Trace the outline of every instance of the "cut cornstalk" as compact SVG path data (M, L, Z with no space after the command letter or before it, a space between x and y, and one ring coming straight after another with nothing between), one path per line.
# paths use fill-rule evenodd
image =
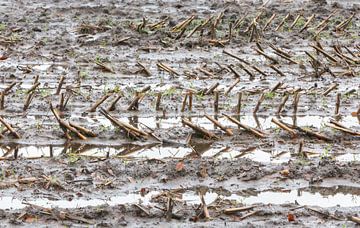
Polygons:
M232 122L239 126L240 127L253 134L261 138L265 138L266 136L267 135L263 132L259 130L246 125L239 122L239 121L232 117L226 114L222 114Z
M216 135L209 131L204 128L203 128L192 123L191 121L184 118L182 118L182 123L191 128L200 134L210 139L218 139L218 137Z
M232 130L228 128L227 128L220 123L220 122L208 115L205 115L205 117L209 120L215 125L221 129L223 131L229 136L232 136L233 134Z

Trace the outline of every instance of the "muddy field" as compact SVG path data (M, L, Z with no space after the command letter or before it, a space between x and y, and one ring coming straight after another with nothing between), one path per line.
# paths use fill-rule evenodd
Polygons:
M0 2L0 225L11 226L137 227L240 227L304 226L309 227L353 227L360 223L360 5L355 1L295 0L279 1L126 1L94 0L90 1L4 0Z

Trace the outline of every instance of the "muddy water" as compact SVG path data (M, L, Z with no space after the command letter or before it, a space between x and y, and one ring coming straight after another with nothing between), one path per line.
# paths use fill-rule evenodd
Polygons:
M220 199L236 202L236 204L250 205L257 204L273 204L278 205L290 203L296 203L300 205L327 207L333 207L337 206L344 207L354 207L360 205L360 200L359 189L354 188L344 192L338 191L338 186L330 188L300 189L285 191L276 191L272 190L256 193L254 195L246 196L233 193L229 195L224 195L211 191L207 192L204 196L205 201L208 206ZM52 200L45 198L38 198L34 199L28 198L19 199L11 197L0 197L0 209L7 210L12 210L25 208L27 203L49 208L80 208L92 206L93 207L104 205L112 206L128 204L139 204L147 206L154 206L153 198L157 198L161 192L157 191L151 191L145 195L133 193L115 196L104 199L85 199L77 198L70 201L66 200ZM177 192L177 199L182 203L198 205L201 203L199 195L193 191L185 191L182 193ZM348 188L340 187L340 190Z
M22 147L18 146L10 147L6 149L2 148L0 150L0 157L11 159L25 158L30 159L46 158L57 157L61 155L69 154L73 156L81 156L97 158L109 158L132 159L157 159L172 158L177 159L189 156L195 151L203 157L213 157L217 159L229 159L246 158L257 162L266 163L284 163L289 161L298 159L298 157L293 155L291 151L276 151L268 152L255 148L250 148L243 150L233 149L227 146L223 147L212 147L211 143L199 144L192 146L180 146L176 147L170 146L166 146L156 143L154 144L141 145L133 144L126 144L114 147L85 146L70 146L66 147L52 146L28 146ZM359 161L360 157L359 153L355 151L352 153L341 153L333 154L325 153L324 149L317 152L315 150L308 154L308 158L316 157L320 158L329 157L335 160L344 162L353 161Z

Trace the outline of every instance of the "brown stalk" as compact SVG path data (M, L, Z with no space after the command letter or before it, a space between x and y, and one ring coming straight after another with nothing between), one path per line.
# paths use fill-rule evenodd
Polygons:
M284 130L290 133L292 137L298 136L297 135L297 134L294 130L290 128L281 121L276 118L272 118L271 122L275 123L278 126Z
M95 112L98 106L100 105L107 99L112 95L110 93L105 95L104 96L95 102L93 106L89 109L89 112Z
M175 75L179 76L180 74L170 67L160 62L158 62L157 65L159 68L171 74L175 74Z
M355 223L360 224L360 217L353 216L349 216L347 217L348 219L349 220Z
M281 71L275 66L274 65L270 65L270 69L271 68L281 76L285 77L285 74Z
M214 78L216 77L214 74L203 68L199 67L198 70L208 76Z
M326 136L316 132L314 132L309 129L299 127L295 125L296 126L292 126L286 123L283 124L287 125L290 128L294 128L299 131L309 136L317 138L321 140L328 141L333 141L332 139Z
M23 111L26 111L30 105L31 102L35 95L33 91L32 93L30 93L28 94L24 104Z
M219 86L219 84L221 83L217 82L215 83L211 86L210 87L210 88L205 91L204 95L208 95L213 93L215 89Z
M141 63L142 62L137 61L137 64L141 67L143 72L146 72L144 73L148 76L151 76L151 72L145 67L146 66Z
M278 89L283 85L283 82L278 82L271 90L270 92L272 93L276 91Z
M20 134L16 132L10 124L8 124L0 115L0 121L10 132L15 138L19 139L21 138Z
M162 95L162 93L160 92L158 93L157 94L156 105L155 110L158 111L160 110L160 106Z
M3 92L6 94L4 95L8 94L8 93L16 84L16 82L14 82L12 83L3 90Z
M3 91L4 92L0 92L0 110L3 110L4 109L5 99L5 92Z
M50 109L55 117L64 133L66 138L69 139L71 139L71 135L70 137L69 132L71 132L78 136L80 139L85 140L88 138L81 133L75 128L71 126L62 119L60 117L58 113L53 107L51 103L49 103L50 107Z
M63 76L61 76L59 81L57 89L55 95L59 95L63 84L65 79L65 77Z
M260 50L256 48L255 49L255 50L258 54L263 55L263 56L271 61L276 64L278 63L278 61L272 57L268 55Z
M206 220L209 220L210 218L209 212L204 198L203 194L201 194L200 197L203 209L203 214Z
M339 130L352 135L356 136L360 136L360 132L357 132L350 129L344 126L338 122L334 120L331 119L330 122L332 124L325 124L328 126L333 128L337 130Z
M324 91L322 95L325 96L327 96L330 92L338 87L338 85L339 84L335 83L333 84L329 87L329 88Z
M241 212L250 210L256 207L255 205L250 205L252 206L246 206L235 208L229 208L224 210L224 213L227 214L231 214Z
M242 101L242 92L239 92L238 95L238 100L236 108L237 114L239 115L241 111Z
M315 15L316 14L312 14L308 19L306 23L304 25L300 30L299 32L301 33L302 32L306 29L312 20L314 19Z
M276 28L275 31L278 31L283 25L290 15L289 12L283 19L280 23Z
M221 129L223 131L229 136L232 136L233 134L232 130L228 128L227 128L220 123L220 122L208 115L205 115L205 117L209 120L215 125Z
M215 16L212 16L210 17L201 24L195 27L187 36L187 38L189 38L197 31L204 28L214 17Z
M40 84L40 82L36 82L30 89L26 91L26 94L29 94L33 92Z
M178 32L184 29L191 23L194 18L195 20L195 16L193 15L183 21L174 26L171 30L171 32Z
M339 115L339 111L341 102L341 93L338 93L336 97L336 102L335 111L335 115Z
M229 52L225 50L223 50L223 54L224 53L240 61L241 62L247 64L245 65L250 65L250 63L245 60L244 60L238 56Z
M69 121L69 125L75 128L83 134L88 136L91 137L96 137L97 135L95 133L88 129L77 124L73 122Z
M265 24L262 30L263 31L267 30L266 29L274 19L276 17L276 13L274 13Z
M226 117L232 122L236 124L240 127L253 134L261 138L265 138L266 136L267 135L263 132L259 130L246 125L239 122L239 121L232 117L226 114L222 114Z
M214 112L217 113L219 109L218 107L219 105L219 93L220 92L216 91L214 93L215 97L214 95Z
M200 134L210 139L218 139L218 137L216 135L209 131L204 128L203 128L192 123L191 121L184 118L182 118L182 123L191 128Z
M282 101L279 106L277 112L278 116L282 111L282 110L285 105L285 104L287 101L289 97L289 94L287 94L283 97Z
M265 97L265 93L262 93L257 103L253 112L255 114L259 109L262 102L264 101Z
M247 218L252 216L258 213L260 211L252 211L254 212L250 212L244 215L239 218L240 221Z
M273 53L281 57L282 58L283 58L290 62L294 64L298 64L299 63L295 61L285 55L283 55L283 54L279 52L277 52Z
M122 94L118 94L111 102L109 108L106 110L110 111L114 111L116 109L116 105L117 103L123 96Z
M189 101L188 102L188 107L189 111L192 111L193 95L192 97L193 93L190 91L189 90L188 97Z
M345 20L335 27L336 32L337 31L341 31L345 29L346 29L347 25L348 26L352 19L355 15L355 13L354 13L347 19L345 19Z
M181 112L184 112L186 107L188 95L188 93L186 93L184 98L182 104Z
M275 51L283 55L284 56L289 57L287 58L291 58L290 54L287 53L281 49L276 47L276 46L270 43L269 46L271 48Z
M95 64L102 68L103 70L108 72L115 73L115 71L109 66L104 63L97 61L95 61Z
M240 82L240 78L237 78L230 86L225 93L225 96L229 94L234 87Z
M297 15L297 16L289 28L292 29L296 24L302 15L301 14Z
M320 24L315 27L315 29L317 29L321 27L326 23L327 23L332 16L334 16L337 11L338 10L334 10L330 15L329 13L329 16L323 20Z
M298 91L296 94L295 92L294 99L294 103L293 101L294 107L294 115L298 114L297 113L299 100L300 98L300 94Z
M228 67L233 74L234 72L235 77L239 79L240 77L240 73L237 72L233 67L229 65Z
M127 123L121 121L117 119L111 115L104 109L100 109L100 113L102 114L116 126L125 131L127 136L129 137L129 136L133 138L146 138L148 137L148 133L145 132Z
M317 51L321 53L327 58L333 62L336 63L338 63L338 61L333 57L329 54L320 48L314 45L309 45L312 47L317 50Z

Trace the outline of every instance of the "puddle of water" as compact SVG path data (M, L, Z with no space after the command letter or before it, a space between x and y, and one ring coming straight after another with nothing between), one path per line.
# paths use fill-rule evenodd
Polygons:
M39 198L35 200L25 200L29 203L44 207L51 208L57 207L62 208L81 208L91 206L95 207L106 204L110 206L139 203L145 205L150 204L150 201L153 196L159 194L155 191L153 191L142 197L140 194L130 194L119 196L111 197L108 199L74 199L70 201L66 200L51 200L44 198ZM0 209L6 210L6 209L10 210L21 209L26 207L27 205L21 202L26 202L12 197L11 197L0 197Z
M297 202L301 205L328 207L340 206L343 207L354 207L359 205L360 201L359 189L354 189L357 194L353 194L352 191L345 191L347 187L339 188L345 192L336 192L340 189L335 187L331 188L324 188L307 189L300 189L283 192L279 191L267 191L261 192L256 195L244 196L237 194L232 194L228 196L225 196L212 191L207 192L204 196L206 204L210 204L214 202L219 198L225 200L235 201L242 204L249 205L261 203L266 204L275 204L277 205ZM12 210L25 208L27 206L22 202L27 202L36 205L49 208L59 207L60 208L81 208L90 206L94 207L104 205L114 206L128 204L136 204L149 205L154 204L150 201L161 194L159 191L152 191L142 197L141 194L135 193L111 197L104 199L72 199L71 201L65 200L50 200L46 198L40 198L29 200L26 199L22 200L11 197L0 197L0 209L7 210ZM201 203L199 195L194 191L186 191L182 193L178 193L179 197L184 203L192 205L197 205ZM322 194L321 190L329 191L331 194Z
M299 189L285 192L271 191L267 191L261 192L256 195L248 196L243 196L236 194L232 194L229 196L223 196L218 194L214 192L209 192L204 195L205 202L209 204L213 202L218 198L226 200L231 200L247 205L262 203L265 204L278 204L295 203L296 200L300 205L327 207L341 206L342 207L352 207L359 206L360 202L360 197L358 188L356 190L357 194L338 192L331 194L326 195L319 193L316 189L312 191L308 189L303 190ZM193 204L200 204L201 202L199 196L193 192L188 191L183 194L182 199L188 203ZM336 191L336 187L333 187L334 191L332 189L331 192ZM319 188L320 191L327 188Z
M153 159L176 158L183 158L196 153L204 157L213 157L219 159L227 159L246 158L257 162L266 163L278 164L287 162L293 158L289 151L276 151L266 152L258 148L240 149L234 149L230 147L212 147L210 143L196 144L191 147L187 146L172 147L174 146L166 146L155 143L153 144L138 145L136 144L125 144L117 146L111 146L103 147L96 145L81 145L57 146L29 146L21 147L17 145L0 147L0 157L12 159L23 158L33 159L40 158L46 158L59 156L63 153L69 153L87 157L102 158L116 157L134 159ZM360 161L360 154L354 153L344 153L346 154L331 155L335 160L344 162L351 161ZM319 153L309 154L309 158L316 157L320 157L322 153L320 151Z
M140 117L130 118L122 117L118 120L128 123L132 121L135 125L141 123L151 128L156 129L169 129L182 126L181 117L171 117L167 118L159 117ZM261 117L261 116L255 118L255 117L251 115L245 116L240 116L240 122L241 122L252 127L258 127L265 130L272 129L278 126L271 122L271 120L274 116ZM332 117L326 117L307 115L309 116L297 116L297 125L301 127L313 127L319 130L324 127L325 123L329 123L331 118ZM91 117L84 117L78 116L74 119L82 119L89 123L96 125L98 123L106 127L113 127L110 121L105 118L101 116L96 116L96 120ZM209 130L213 130L216 128L214 124L205 117L191 117L191 121L196 124L204 128ZM347 127L355 129L359 127L358 118L351 116L344 116L340 122ZM238 127L230 121L224 116L218 116L218 121L224 125L233 128ZM292 117L282 117L281 119L285 122L290 124L294 123Z

